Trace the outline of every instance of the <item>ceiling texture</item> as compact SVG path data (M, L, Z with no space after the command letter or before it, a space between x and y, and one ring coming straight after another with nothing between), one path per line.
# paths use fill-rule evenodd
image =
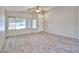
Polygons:
M24 12L28 10L29 9L33 9L37 6L0 6L0 10L4 10L10 12ZM40 8L48 10L55 7L56 6L40 6Z

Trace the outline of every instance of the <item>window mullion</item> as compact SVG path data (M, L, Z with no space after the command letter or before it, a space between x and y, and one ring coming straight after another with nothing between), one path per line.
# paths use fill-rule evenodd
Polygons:
M15 31L16 29L16 16L14 20L15 20Z

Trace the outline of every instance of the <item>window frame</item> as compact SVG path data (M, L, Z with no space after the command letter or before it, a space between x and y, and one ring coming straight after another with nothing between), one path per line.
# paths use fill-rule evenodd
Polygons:
M15 29L9 29L9 18L15 18L15 21L17 17L18 18L22 18L27 19L24 17L20 17L8 16L8 30L22 30L20 29L16 29L16 25L15 24ZM23 28L23 30L25 29L27 28ZM14 22L16 23L16 21ZM26 26L25 25L25 27L26 27Z
M33 28L33 19L28 19L25 17L20 17L8 16L8 30L20 30L31 29L37 29L38 27L37 28L38 23L36 18L36 28ZM25 28L21 29L16 29L16 25L15 24L15 29L9 29L9 18L16 18L14 19L18 18L22 18L26 19L26 24ZM28 22L29 24L28 20L32 20L30 22L31 24L29 29L28 27ZM34 20L35 20L35 19L34 18ZM15 22L16 24L16 21Z

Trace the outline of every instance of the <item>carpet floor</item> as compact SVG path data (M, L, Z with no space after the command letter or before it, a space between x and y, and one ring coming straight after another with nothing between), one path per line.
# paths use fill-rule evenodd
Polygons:
M29 34L21 35L10 37L4 41L3 47L2 48L0 52L3 53L78 53L79 51L79 41L75 39L61 36L47 33L43 32L39 32L41 33L33 33Z

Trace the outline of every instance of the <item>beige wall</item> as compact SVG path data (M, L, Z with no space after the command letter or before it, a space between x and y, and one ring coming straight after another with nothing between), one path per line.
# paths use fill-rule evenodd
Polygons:
M32 19L32 15L33 17L32 13L22 12L6 12L6 16L10 16L19 17L24 17L30 19Z
M63 7L56 7L50 10L50 12L48 12L48 32L51 33L60 35L74 38L77 38L77 28L76 23L77 25L77 20L75 16L76 15L75 11L76 12L75 8L77 7L69 7L63 6L65 7L61 6Z
M38 32L43 31L44 31L43 24L44 26L43 21L43 15L42 14L38 14Z
M27 13L17 12L7 12L6 16L8 17L9 16L22 17L24 17L30 19L34 18L37 19L38 23L37 21L37 29L29 29L17 30L7 30L8 29L8 26L6 27L7 29L6 28L7 32L7 34L5 35L10 36L17 35L31 33L43 31L46 31L47 29L47 25L46 21L47 23L47 18L45 16L47 15L33 13L29 13L25 12ZM5 25L8 25L8 19L7 20L7 24ZM44 25L45 25L45 26L44 27Z
M6 36L11 36L23 34L32 33L37 32L37 29L27 29L15 30L8 30L8 18L7 20L7 32ZM7 12L6 16L8 17L9 16L22 17L24 17L30 20L30 19L34 18L37 19L36 15L37 17L37 15L33 13L30 14L26 12L27 13L17 12Z
M79 39L79 6L78 8L78 41Z
M56 8L52 8L45 17L46 18L44 19L43 15L38 15L38 17L37 16L37 14L33 14L23 13L12 12L8 12L6 16L12 16L25 17L31 19L32 18L38 18L38 21L39 21L38 25L38 29L36 30L32 29L20 30L11 31L7 31L7 36L13 35L17 35L26 33L37 32L37 30L40 31L47 31L47 29L49 33L57 34L60 35L74 38L77 38L77 21L76 17L77 19L76 15L77 17L76 10L77 12L76 7L54 7ZM44 21L46 19L45 23ZM47 28L48 25L48 30Z
M48 25L47 14L48 13L44 14L38 14L38 32L43 31L47 32Z
M23 29L19 30L13 30L7 31L7 36L12 36L25 34L30 33L36 33L37 31L37 29Z

